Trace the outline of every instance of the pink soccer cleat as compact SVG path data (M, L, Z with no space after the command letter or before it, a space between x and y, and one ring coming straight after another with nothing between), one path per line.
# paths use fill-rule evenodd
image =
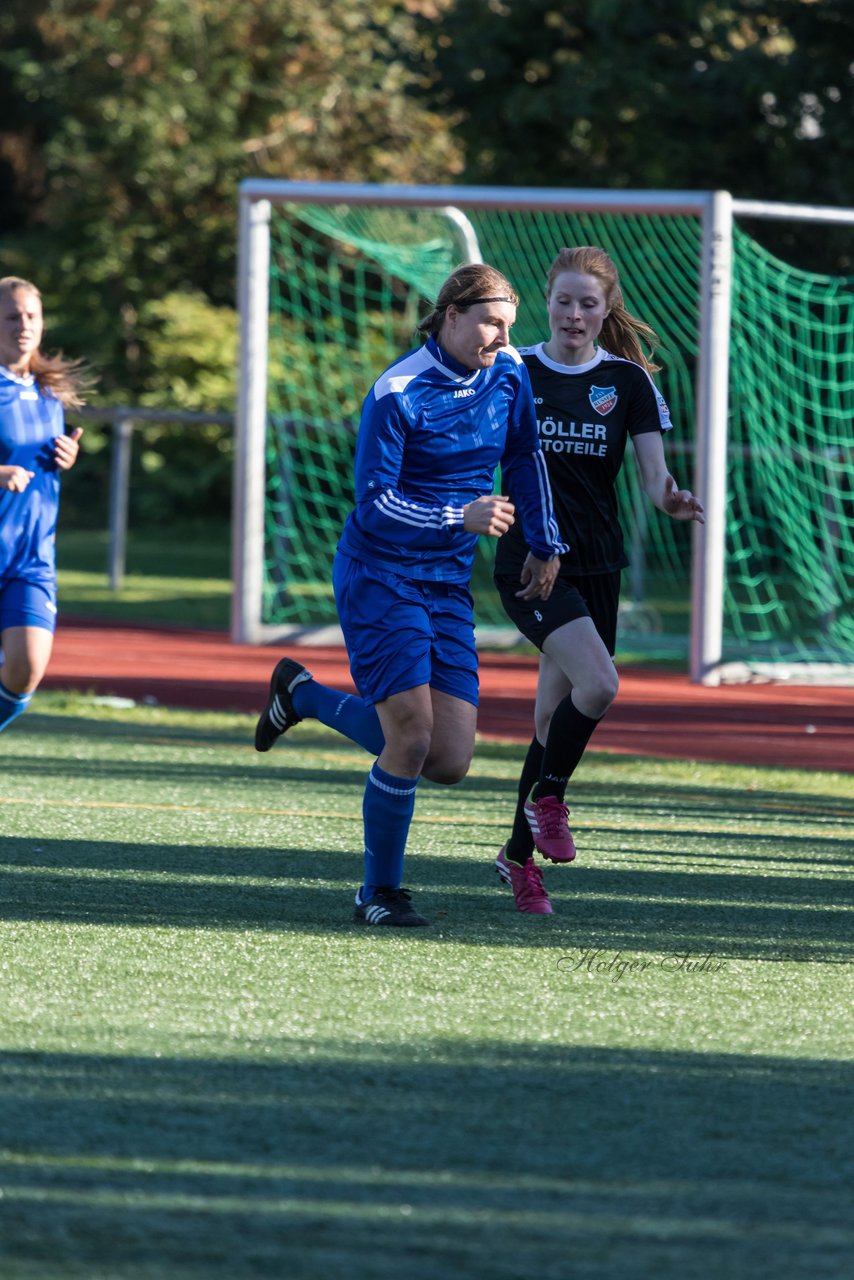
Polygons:
M508 886L512 885L509 861L506 856L506 843L501 849L495 860L495 869L502 882Z
M543 857L555 862L570 862L575 859L577 851L568 824L569 808L554 796L545 796L536 801L531 797L524 803L524 811L536 848Z
M552 914L553 910L548 894L544 887L541 870L537 867L531 856L523 866L506 858L504 846L495 860L495 868L502 881L512 888L518 912L530 914Z

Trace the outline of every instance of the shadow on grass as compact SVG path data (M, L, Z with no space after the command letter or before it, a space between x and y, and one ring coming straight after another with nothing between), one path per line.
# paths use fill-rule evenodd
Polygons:
M601 869L590 865L548 869L545 876L558 914L544 919L521 916L493 873L491 849L484 848L482 856L429 858L413 853L407 857L407 881L417 892L419 907L442 929L403 931L405 936L489 946L592 947L675 954L715 952L716 956L851 963L854 959L849 910L854 903L854 882L841 878L682 871ZM352 895L362 871L361 852L324 849L181 846L13 837L4 839L0 887L0 920L57 921L108 925L317 933L352 929Z
M360 1044L358 1009L338 1042L299 1043L269 1038L266 1061L11 1053L0 1061L3 1112L0 1121L0 1255L3 1277L168 1276L170 1280L347 1277L351 1280L525 1278L608 1280L685 1280L757 1276L786 1280L846 1275L854 1242L848 1194L854 1163L846 1116L854 1110L854 1068L844 1063L766 1057L433 1040L420 1046Z
M162 759L98 758L94 764L92 758L83 757L63 761L61 767L62 777L69 781L91 779L95 767L101 784L120 783L131 780L136 784L148 782L168 782L175 788L188 787L183 803L193 805L194 784L225 784L237 786L249 782L256 788L267 786L270 799L281 794L286 787L292 797L299 797L301 787L317 782L316 761L291 768L266 770L261 762L248 754L248 744L244 744L246 748L232 764L218 760L193 763ZM44 756L21 754L3 762L3 773L9 777L15 776L32 777L45 768ZM352 786L361 788L371 766L367 756L364 769L324 769L323 782L330 787ZM309 793L307 787L302 791L303 799ZM104 794L104 803L114 796Z

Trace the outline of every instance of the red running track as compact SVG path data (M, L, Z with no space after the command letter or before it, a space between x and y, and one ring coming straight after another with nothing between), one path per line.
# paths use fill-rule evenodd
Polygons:
M687 676L637 668L621 669L621 690L616 702L595 733L590 746L600 751L674 758L854 772L854 688L753 684L707 688L690 684ZM270 673L281 651L270 646L234 646L224 634L197 631L161 630L65 622L58 631L52 661L43 687L148 699L172 707L259 712L265 701ZM536 680L536 661L525 656L485 654L481 658L481 703L478 729L483 736L527 742L532 732L532 711ZM299 655L320 681L347 690L353 689L343 648L307 647Z

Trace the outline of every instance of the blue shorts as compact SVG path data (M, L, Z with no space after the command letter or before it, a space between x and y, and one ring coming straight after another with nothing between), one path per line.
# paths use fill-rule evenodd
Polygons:
M57 607L55 586L47 582L34 582L18 578L0 581L0 632L11 627L39 627L54 633L56 627Z
M372 705L395 694L423 685L478 706L478 666L474 639L473 604L469 589L464 585L413 579L358 561L338 552L333 562L333 585L339 618L349 656L352 677L364 701Z

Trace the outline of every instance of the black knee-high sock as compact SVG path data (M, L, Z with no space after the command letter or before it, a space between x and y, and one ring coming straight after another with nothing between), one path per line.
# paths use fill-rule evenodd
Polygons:
M540 778L542 762L545 749L535 735L529 747L520 777L518 792L518 801L511 835L505 847L505 856L515 862L524 865L533 852L534 844L523 807L534 786Z
M590 738L599 721L582 714L574 704L570 693L559 704L552 717L545 747L543 751L541 772L534 788L534 798L554 796L563 801L568 781L581 760Z

